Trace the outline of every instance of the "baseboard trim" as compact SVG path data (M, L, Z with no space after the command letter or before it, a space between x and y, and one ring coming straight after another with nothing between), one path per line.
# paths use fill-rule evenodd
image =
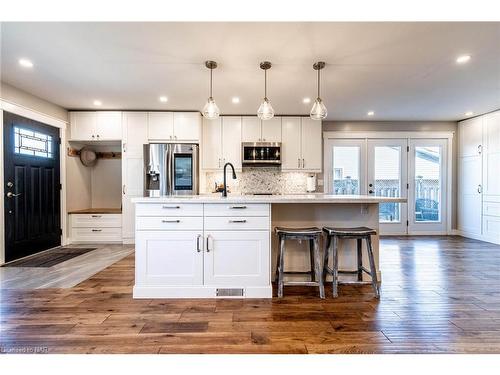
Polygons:
M140 286L135 285L133 289L133 299L150 298L229 298L233 299L258 298L272 298L272 285L261 287L243 287L244 290L243 297L221 297L216 295L217 288L228 288L228 286L220 286L218 287L212 286ZM238 288L233 286L230 288Z
M460 236L481 241L500 245L500 240L495 238L487 237L488 236L479 235L463 231L457 230L459 236Z

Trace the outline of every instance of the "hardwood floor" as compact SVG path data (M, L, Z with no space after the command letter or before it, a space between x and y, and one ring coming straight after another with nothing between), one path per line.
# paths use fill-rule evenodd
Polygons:
M375 300L370 286L339 286L339 299L330 298L331 288L327 287L327 300L319 300L316 288L286 287L284 299L262 300L215 299L203 300L133 300L131 293L134 276L133 268L134 256L130 255L72 288L31 290L4 289L0 291L0 352L99 353L467 353L500 353L500 246L458 237L386 237L381 240L382 298Z

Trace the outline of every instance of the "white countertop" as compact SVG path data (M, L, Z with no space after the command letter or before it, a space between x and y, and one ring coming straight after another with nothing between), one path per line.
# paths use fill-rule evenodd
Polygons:
M270 203L274 204L295 203L330 203L353 204L370 204L396 202L402 203L407 202L407 198L379 197L367 195L338 195L320 194L316 193L312 194L267 195L244 195L228 194L228 197L223 197L219 194L208 194L181 196L147 197L142 197L132 198L131 201L135 203L229 203Z

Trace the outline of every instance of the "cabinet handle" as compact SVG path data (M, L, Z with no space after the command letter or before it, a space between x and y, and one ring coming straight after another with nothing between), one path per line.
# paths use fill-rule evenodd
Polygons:
M94 137L96 136L92 135L92 139L96 138Z
M302 159L302 168L305 168L305 159Z
M165 209L180 209L180 206L173 206L163 205L162 208Z
M220 169L221 165L221 160L219 157L218 162L218 166Z
M482 192L482 186L483 185L479 184L477 190L477 191L480 195Z
M122 187L122 191L123 195L126 195L126 187L125 183Z
M197 251L198 253L201 252L201 248L200 241L202 239L202 235L201 234L197 236Z
M126 147L126 143L123 143L123 152L126 152L127 151Z
M262 141L266 141L265 137L264 139L263 137Z
M229 223L245 223L248 221L245 219L241 219L243 220L229 220Z
M210 241L212 237L213 236L209 235L207 236L206 245L206 251L207 253L211 251L209 250L213 250L214 249L210 249Z
M180 220L179 219L173 220L168 220L164 219L163 218L162 223L180 223Z
M99 134L97 134L97 139L99 139Z
M477 149L478 147L478 154L482 154L482 145L478 145Z
M101 229L92 229L92 232L100 232L103 230Z
M298 158L298 168L300 168L300 158Z
M245 209L248 207L244 205L241 206L230 206L230 209Z
M100 218L103 216L101 215L91 215L92 218Z

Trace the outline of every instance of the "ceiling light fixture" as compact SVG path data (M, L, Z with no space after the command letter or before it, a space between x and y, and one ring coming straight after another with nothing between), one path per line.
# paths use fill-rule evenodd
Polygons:
M217 119L220 113L219 109L212 96L212 77L213 69L217 68L217 63L214 61L205 61L205 65L210 71L210 90L209 97L202 111L203 116L208 119Z
M233 97L232 99L232 103L236 104L240 103L240 98L238 97Z
M159 99L160 102L164 102L162 103L168 102L168 97L164 96L160 96Z
M366 115L370 116L374 116L375 112L374 111L370 111L366 113L368 114Z
M268 120L274 117L274 110L272 106L267 97L267 70L271 68L272 66L271 62L265 61L260 63L260 68L264 70L265 76L264 98L258 109L257 113L258 117L262 120Z
M471 111L467 111L466 113L465 111L465 116L469 117L472 116L473 116L474 113Z
M318 89L317 93L317 97L310 112L310 118L314 120L321 120L327 118L327 109L320 97L320 71L326 66L325 62L317 62L313 65L313 69L318 72L317 79L317 87Z
M24 58L20 58L22 59L19 59L19 64L23 67L27 68L31 68L35 65L29 60Z
M93 103L95 106L101 106L102 104L103 103L99 100L94 100Z
M311 99L307 97L303 99L303 103L305 104L309 104L311 101Z
M471 60L471 56L469 55L462 55L456 58L456 63L460 64L464 64Z

